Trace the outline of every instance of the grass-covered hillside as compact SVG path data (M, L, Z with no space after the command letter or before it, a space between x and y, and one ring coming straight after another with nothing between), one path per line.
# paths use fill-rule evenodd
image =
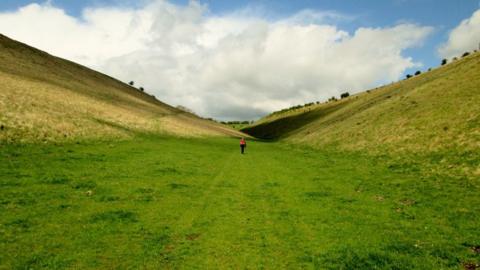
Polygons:
M411 79L337 101L278 112L244 129L257 137L280 140L273 142L247 139L246 153L241 155L237 139L223 135L240 136L244 134L225 125L199 118L185 110L173 108L138 90L107 76L0 36L0 269L363 269L478 269L480 264L480 154L480 118L479 113L480 55L473 55Z
M26 45L0 35L0 141L20 142L33 141L51 141L80 138L119 137L128 137L137 132L169 133L182 136L211 135L225 135L242 136L238 132L211 121L207 121L163 103L153 97L110 77L66 60L58 58Z
M391 155L436 153L435 159L440 164L446 162L445 167L452 166L471 175L480 175L480 168L478 164L480 148L480 54L476 53L409 79L368 91L343 99L300 109L270 115L242 130L254 136L267 139L280 139L291 142L305 143L317 147L335 146L344 149L380 154L387 153ZM448 164L442 155L461 156L462 164Z

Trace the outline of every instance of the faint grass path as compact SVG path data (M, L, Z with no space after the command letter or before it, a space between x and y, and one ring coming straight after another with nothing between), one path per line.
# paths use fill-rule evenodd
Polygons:
M237 140L221 138L185 139L166 137L143 137L136 140L119 142L86 142L82 144L5 146L0 155L0 251L0 269L291 269L457 269L461 263L478 261L478 254L473 252L478 244L479 204L478 187L454 178L420 175L416 168L403 163L388 163L354 153L312 149L280 143L249 142L246 155L240 155Z
M312 224L307 224L303 218L298 206L298 200L302 200L302 193L297 191L299 186L304 188L309 186L308 181L298 176L298 163L292 161L291 152L274 144L256 142L250 144L247 154L243 155L235 153L230 155L220 167L218 172L209 184L199 201L204 202L199 205L195 205L183 214L179 223L186 234L195 236L195 240L182 242L179 248L181 254L188 254L183 258L186 267L200 267L226 268L238 265L255 268L268 267L288 267L290 263L304 259L297 254L309 248L309 241L314 239ZM207 256L198 257L199 252Z

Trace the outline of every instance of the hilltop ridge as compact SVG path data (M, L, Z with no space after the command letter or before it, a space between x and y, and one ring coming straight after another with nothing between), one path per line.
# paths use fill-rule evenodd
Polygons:
M190 113L180 110L158 100L154 97L111 77L70 61L56 57L22 43L13 40L0 34L0 85L2 89L0 93L0 122L1 128L0 141L50 141L77 138L128 137L137 132L147 132L170 134L181 136L201 136L205 135L242 136L243 134L220 124L202 119Z
M385 147L391 149L411 151L416 150L433 150L448 147L460 147L472 150L480 149L480 54L476 53L411 78L334 101L311 106L301 109L272 114L257 121L243 130L251 135L266 139L277 139L320 146L332 144L349 149L357 149Z
M338 150L355 151L381 156L386 155L403 163L419 159L407 157L412 155L421 156L425 161L423 168L428 163L436 168L431 171L440 170L447 174L454 173L476 177L480 176L480 93L480 53L477 52L414 77L360 93L335 101L309 106L304 108L276 113L263 118L241 130L255 137L298 144L305 144L316 148L333 147Z

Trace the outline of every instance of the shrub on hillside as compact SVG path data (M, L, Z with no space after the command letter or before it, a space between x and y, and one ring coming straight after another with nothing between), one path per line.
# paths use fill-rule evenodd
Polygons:
M317 102L313 102L307 103L303 105L297 105L287 108L277 111L271 113L271 115L274 115L282 113L291 111L295 111L295 110L308 107L316 104L320 104L320 102L318 100ZM331 101L333 97L328 100Z
M467 56L471 54L469 52L465 52L462 56L462 57L466 57Z
M451 60L455 61L458 60L458 59L459 58L455 57Z
M421 71L416 71L414 75L417 76L421 74Z
M130 80L129 85L133 86L134 85L134 81L131 81Z
M246 120L244 121L234 121L222 122L222 123L230 125L248 124L250 124L250 121ZM252 123L254 122L252 121L251 121Z
M442 66L446 64L447 64L448 60L447 59L443 59L441 63Z
M349 92L344 92L346 93L342 93L340 97L342 98L340 99L346 98L350 95Z
M412 74L407 74L406 77L406 79L408 79L414 76L410 75Z
M139 90L143 92L144 92L144 88L143 87L139 87Z
M336 97L332 96L331 99L330 97L328 101L335 101L338 99Z

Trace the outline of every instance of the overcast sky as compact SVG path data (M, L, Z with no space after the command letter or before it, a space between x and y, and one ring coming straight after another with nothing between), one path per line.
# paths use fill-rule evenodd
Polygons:
M480 4L478 0L437 0L307 1L244 1L178 1L156 0L132 1L126 0L52 1L1 0L0 5L0 33L56 55L93 68L124 81L133 81L161 100L175 106L184 105L202 116L225 120L246 120L255 119L275 110L312 101L322 101L346 91L355 93L403 78L405 74L439 65L441 58L450 58L478 48L480 40Z

